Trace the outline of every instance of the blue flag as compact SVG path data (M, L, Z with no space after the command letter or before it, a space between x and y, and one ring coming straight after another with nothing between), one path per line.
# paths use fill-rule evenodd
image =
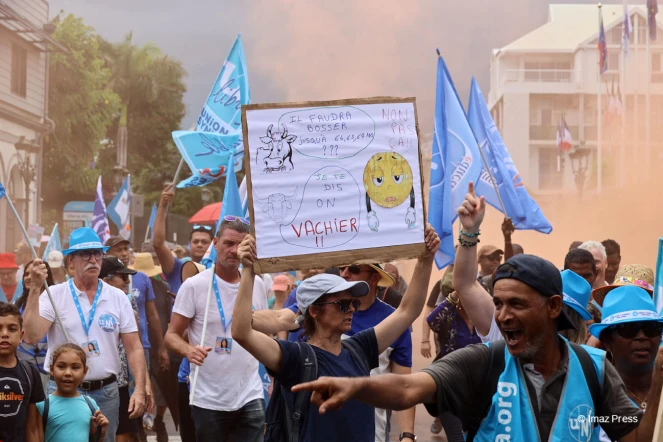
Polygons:
M653 294L656 309L659 313L659 317L663 311L663 238L659 238L658 249L656 267L655 272L656 272L655 276L654 295Z
M152 208L148 223L148 228L150 229L151 235L152 236L153 236L154 226L156 219L157 210L157 206L154 202Z
M220 216L216 223L215 236L218 232L221 223L226 216L244 217L244 213L243 206L235 173L233 157L229 156L227 167L228 172L226 180L221 208ZM216 260L216 251L212 244L210 247L208 256L204 257L201 263L210 268Z
M196 126L196 131L216 134L222 137L224 146L235 146L235 169L241 170L244 152L242 143L241 106L250 103L250 91L246 63L240 35L239 33L222 67L197 121ZM202 168L187 162L195 176L179 184L177 188L206 185L221 176L225 175L225 171L220 169L220 165L225 165L226 161L220 163L212 162L212 168L219 167L218 171L206 176L196 176L197 171ZM188 145L183 143L186 149Z
M0 181L0 199L5 196L6 192L4 187Z
M92 220L92 227L100 238L102 243L105 243L110 237L110 231L107 216L107 211L103 196L102 183L102 177L99 175L95 196L95 201Z
M487 106L477 82L473 77L471 87L468 114L469 122L492 174L496 181L498 189L506 210L505 215L511 218L516 229L523 230L536 230L543 233L548 233L552 232L552 227L543 214L540 208L528 193L506 148ZM485 197L486 201L502 213L502 209L489 175L484 166L479 180L476 187L477 194Z
M605 73L608 69L608 56L607 45L603 21L602 11L599 9L599 35L598 42L599 58L599 62L600 74Z
M130 216L131 191L130 176L129 174L124 181L117 194L109 204L107 208L107 212L108 216L118 228L120 236L129 241L131 235Z
M177 188L204 186L216 180L226 174L228 160L242 145L239 135L221 135L213 133L208 133L189 131L173 131L172 136L183 158L192 171L192 176L178 184Z
M58 228L58 222L54 226L50 236L50 238L44 251L42 259L47 262L49 253L54 250L62 252L62 248Z
M439 56L437 71L437 86L431 168L428 218L441 240L441 246L435 258L436 264L440 269L452 263L455 258L452 224L457 217L457 209L463 202L470 181L477 181L481 171L481 162L476 140L469 125L467 118L443 59Z

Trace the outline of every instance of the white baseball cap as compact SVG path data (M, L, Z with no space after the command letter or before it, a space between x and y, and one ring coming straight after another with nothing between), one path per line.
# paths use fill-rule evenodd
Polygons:
M361 297L369 294L369 286L366 282L362 281L349 282L339 276L323 273L304 280L297 288L296 297L299 310L304 314L310 305L314 304L318 299L327 294L332 294L347 291L353 297Z
M55 250L53 250L49 252L47 259L48 263L52 270L53 269L58 268L62 266L64 258L62 252Z

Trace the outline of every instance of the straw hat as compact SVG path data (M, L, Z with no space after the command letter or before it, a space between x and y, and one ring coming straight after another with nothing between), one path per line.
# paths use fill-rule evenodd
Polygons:
M149 277L153 277L158 275L162 273L162 267L155 265L151 254L146 252L141 253L135 253L135 259L134 264L128 267L131 269L145 273Z
M627 285L634 285L642 288L648 292L653 297L654 273L652 269L644 265L638 264L630 264L620 267L616 275L613 284L593 290L592 295L593 299L602 307L606 295L615 288Z

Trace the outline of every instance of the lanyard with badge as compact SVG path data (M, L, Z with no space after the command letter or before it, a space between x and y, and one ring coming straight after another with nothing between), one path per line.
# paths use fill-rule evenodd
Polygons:
M212 271L213 284L213 288L223 328L224 328L224 335L226 334L228 327L232 321L232 317L227 324L218 286L216 274ZM233 339L225 336L217 336L215 344L215 353L224 354L230 354L232 346Z
M101 281L98 281L98 286L90 309L88 321L86 322L84 314L73 283L73 279L69 279L69 285L73 300L76 307L84 330L88 339L88 341L82 343L81 346L86 353L88 358L91 357L96 357L100 356L100 349L97 340L89 340L89 331L93 322L102 288L103 286Z

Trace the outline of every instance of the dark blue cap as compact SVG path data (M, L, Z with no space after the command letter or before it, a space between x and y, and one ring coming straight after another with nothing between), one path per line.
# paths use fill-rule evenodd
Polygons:
M494 284L501 279L515 279L527 285L535 290L543 296L549 297L556 295L563 296L563 287L561 275L558 269L551 262L537 256L525 254L520 254L514 256L498 267L495 273ZM558 329L563 330L571 328L575 329L572 322L563 310L558 319Z

